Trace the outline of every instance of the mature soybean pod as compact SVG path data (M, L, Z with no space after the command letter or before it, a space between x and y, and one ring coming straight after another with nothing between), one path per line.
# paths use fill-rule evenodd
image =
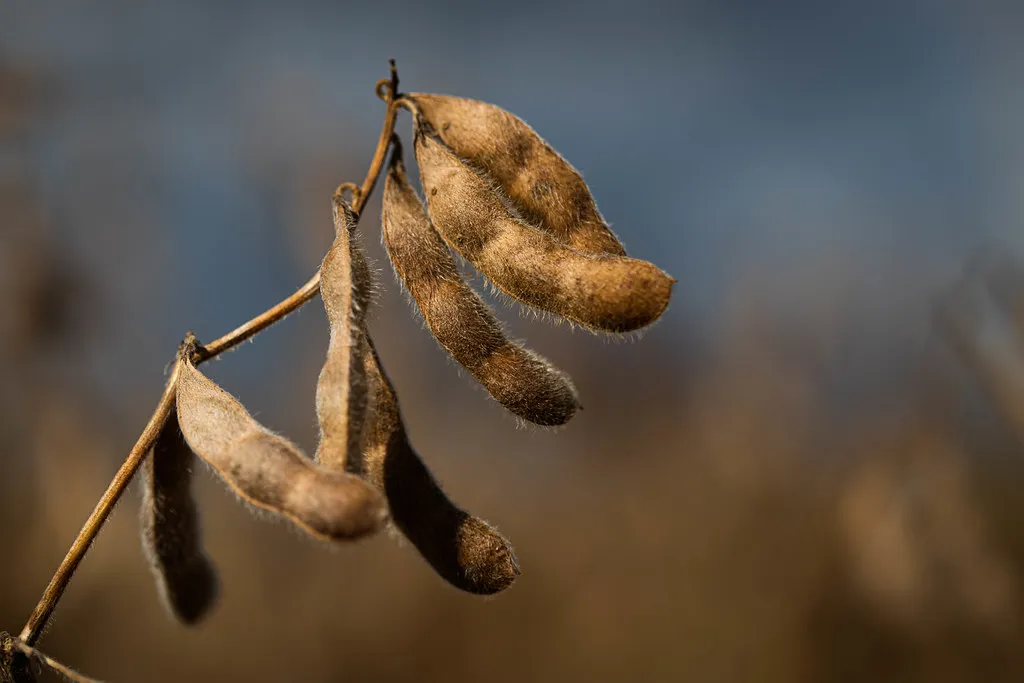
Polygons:
M209 464L225 482L243 499L253 505L284 517L311 535L324 540L347 540L357 538L379 530L387 521L386 505L381 495L364 481L349 474L331 471L314 464L292 443L266 429L252 418L239 402L207 378L186 357L181 360L177 388L177 411L182 432L193 452Z
M416 156L432 222L442 237L504 292L523 303L598 330L621 333L637 330L654 322L667 308L674 280L651 263L627 257L586 255L568 247L519 218L492 185L489 178L470 168L436 138L420 129L416 136Z
M202 547L198 510L191 491L193 455L180 430L176 413L174 410L158 436L150 457L144 465L144 488L141 518L143 548L157 582L161 598L169 612L186 625L198 623L209 611L216 599L219 586L216 572Z
M432 226L422 203L406 179L401 148L396 139L385 183L382 214L384 244L397 276L405 285L438 343L476 378L493 397L515 415L539 425L552 426L564 424L575 414L579 404L572 382L542 357L508 338L490 308L469 286L458 269L448 246Z
M373 416L364 433L364 448L360 474L386 495L393 523L441 577L459 589L476 594L494 594L510 586L521 572L510 543L490 525L457 507L446 495L408 441L394 390L381 366L370 336L364 358Z
M454 153L493 178L516 207L523 218L575 249L585 253L625 255L626 251L603 218L589 189L578 171L521 119L496 105L475 100L437 94L416 93L405 96Z
M344 472L348 458L358 457L367 408L367 391L363 366L363 350L366 344L363 327L372 289L369 266L357 242L356 230L357 216L337 192L332 203L336 237L321 266L321 293L330 325L330 339L326 361L319 376L316 394L317 411L320 429L320 440L314 460L333 470Z

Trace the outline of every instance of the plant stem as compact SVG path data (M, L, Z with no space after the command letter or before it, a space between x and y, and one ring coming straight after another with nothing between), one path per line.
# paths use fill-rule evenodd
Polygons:
M73 542L64 559L58 568L21 633L19 639L29 646L34 645L57 604L73 574L119 498L126 488L145 456L152 446L170 414L174 404L178 367L177 362L157 406L138 439L98 502L92 513Z
M79 564L149 451L167 420L174 406L179 365L175 363L174 369L166 384L164 391L153 413L136 442L76 537L19 636L19 640L30 648L37 642ZM309 281L293 294L276 305L216 340L198 349L195 360L197 364L221 354L281 320L310 300L319 292L320 274L319 269ZM360 191L353 199L353 207L357 213L361 213L375 186L391 141L397 114L398 79L394 61L391 59L391 77L377 83L377 93L386 103L387 107L378 144Z

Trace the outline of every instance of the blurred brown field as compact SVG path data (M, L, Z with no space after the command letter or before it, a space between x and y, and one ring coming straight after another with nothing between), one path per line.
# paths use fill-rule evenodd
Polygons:
M326 547L246 510L206 471L197 479L206 546L220 572L223 593L212 616L195 629L181 628L162 610L138 540L139 485L134 483L81 565L40 648L78 670L108 681L234 681L915 681L926 682L1024 681L1024 254L1015 245L985 251L986 240L949 239L932 251L915 215L865 202L843 224L871 223L908 237L902 246L845 236L804 241L798 224L792 248L751 246L711 282L696 277L698 257L675 257L671 238L621 230L627 244L681 279L669 316L638 340L619 342L507 312L509 327L574 377L585 409L558 432L520 427L442 355L400 294L380 245L378 204L373 200L360 225L382 285L370 328L395 383L413 443L456 503L496 524L515 545L524 574L510 590L487 600L460 593L436 577L410 546L386 535L344 547ZM352 120L314 107L331 99L321 83L284 58L239 90L258 104L222 154L242 168L240 211L224 209L222 195L200 196L175 173L200 174L197 186L220 188L237 168L205 168L202 159L164 158L163 125L186 125L150 114L135 116L123 94L81 100L80 83L43 59L0 60L0 525L0 629L17 632L156 401L177 341L191 326L202 339L219 335L291 292L315 268L331 238L328 200L338 182L362 178L381 107L370 91L385 62L345 67L362 87L345 104ZM316 438L313 390L328 342L319 300L207 368L263 422L311 451ZM467 95L466 73L454 69L437 80ZM79 145L55 161L52 140ZM211 227L221 214L254 219ZM792 208L794 224L819 215ZM191 207L170 216L157 208L180 204Z

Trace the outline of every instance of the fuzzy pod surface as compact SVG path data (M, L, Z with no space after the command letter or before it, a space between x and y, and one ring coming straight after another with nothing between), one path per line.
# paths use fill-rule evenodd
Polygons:
M367 410L367 390L364 372L363 355L366 342L363 327L371 295L372 285L369 265L357 242L356 230L357 216L349 205L336 194L333 204L335 241L323 260L321 267L321 295L330 325L330 339L326 361L319 376L316 392L316 404L321 439L314 460L333 470L344 471L348 460L358 456Z
M544 358L508 338L489 306L473 291L459 271L448 246L432 225L423 204L407 180L400 145L396 142L385 181L382 215L384 245L397 277L406 287L436 340L450 356L468 370L493 398L518 417L539 425L554 426L566 423L575 413L579 405L576 391L569 378Z
M528 223L538 226L562 242L581 252L624 256L626 251L601 215L590 191L579 172L524 121L496 105L476 100L436 94L416 93L403 96L414 103L419 113L454 153L493 178Z
M177 395L177 412L182 432L192 451L210 465L229 487L248 503L284 517L312 536L325 540L350 540L378 531L387 521L387 508L380 493L357 477L317 466L287 439L271 432L255 421L238 401L206 377L186 359L180 361Z
M360 474L386 495L393 525L405 536L438 574L452 585L467 592L485 595L497 593L509 587L521 572L510 543L491 525L459 508L447 496L409 442L401 416L395 392L378 359L370 335L364 358L374 411L364 436L364 449Z
M143 549L157 583L158 591L167 610L183 624L194 625L205 617L216 601L219 585L216 570L203 550L198 510L192 492L192 468L194 456L181 432L176 413L173 409L171 414L157 438L150 456L144 464L144 487L141 517Z
M498 288L518 301L593 329L616 333L630 332L646 327L659 318L668 305L674 280L651 263L629 257L588 255L572 249L523 221L507 203L489 179L471 168L435 137L420 130L416 136L416 155L431 220L442 237L468 261L480 270Z

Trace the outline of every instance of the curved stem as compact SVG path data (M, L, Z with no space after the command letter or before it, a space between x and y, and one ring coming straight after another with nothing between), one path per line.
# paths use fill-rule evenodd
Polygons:
M398 78L394 60L390 60L391 70L391 77L387 92L383 98L387 105L384 122L374 155L359 194L355 199L353 207L357 213L361 213L376 184L384 163L394 130L398 108L396 104L399 96L398 91Z
M421 116L419 105L414 100L410 99L404 95L400 95L395 101L396 106L404 109L414 116L414 118L418 120Z
M158 436L173 408L179 367L177 362L157 406L138 439L69 549L20 635L19 639L28 646L34 645L76 569L113 508Z
M57 673L65 680L74 683L102 683L97 680L83 675L73 670L19 639L14 639L6 632L0 632L0 657L5 661L0 661L0 667L8 666L15 651L19 651L29 659L39 664L44 668ZM0 676L12 673L8 670L0 669ZM4 682L10 678L3 678Z
M320 283L320 271L318 271L297 291L279 303L214 341L199 348L195 360L197 364L214 357L230 349L284 318L317 295Z
M178 368L177 362L157 406L138 439L73 542L19 636L20 641L30 647L36 643L77 568L114 507L152 446L171 413L176 395ZM271 308L210 343L198 348L193 362L197 364L221 354L281 320L310 300L319 292L321 274L319 270L307 282L294 293ZM389 148L397 114L396 98L398 81L394 60L391 60L391 78L378 84L377 92L387 104L384 120L377 147L358 195L354 197L353 206L357 214L361 213L375 186ZM382 94L382 84L386 87Z
M283 301L218 339L198 349L197 363L216 356L233 347L279 321L311 299L319 292L320 274L319 269L307 283ZM398 110L397 99L394 95L397 88L397 73L392 59L392 76L390 89L384 97L387 107L381 132L376 149L366 176L353 200L353 209L360 215L374 189L384 163L394 130Z

